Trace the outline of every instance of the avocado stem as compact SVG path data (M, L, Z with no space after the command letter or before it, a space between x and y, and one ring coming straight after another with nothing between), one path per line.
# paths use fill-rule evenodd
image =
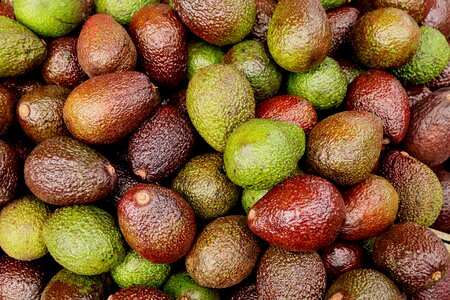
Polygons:
M150 201L150 196L148 192L144 191L139 191L141 192L136 193L135 197L135 201L140 205L142 206L148 204Z
M106 167L107 170L112 176L115 172L115 168L110 164L109 163Z
M30 109L29 105L25 104L21 104L19 107L18 112L19 110L19 114L21 118L27 118L30 114Z
M437 282L438 281L440 280L442 276L442 272L441 271L437 271L433 273L432 276L433 281Z
M409 154L407 152L403 151L401 151L400 154L405 157L409 157Z
M342 300L344 299L344 295L340 292L337 293L331 296L328 300Z
M137 175L143 179L147 178L146 177L146 173L145 169L141 168L142 169L137 170L136 175Z

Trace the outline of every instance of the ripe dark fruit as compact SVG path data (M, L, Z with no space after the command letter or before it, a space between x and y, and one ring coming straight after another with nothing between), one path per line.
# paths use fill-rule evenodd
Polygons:
M437 29L443 33L447 38L450 36L450 22L448 22L450 15L450 3L445 0L430 0L431 7L428 13L422 23L422 25L427 25Z
M266 42L267 38L267 34L269 23L271 19L277 3L275 0L255 0L256 10L256 17L251 34L251 37L256 40L263 42Z
M19 179L19 157L17 153L13 147L0 139L0 178L3 178L0 182L0 205L3 205L12 200L15 194L18 185Z
M172 297L169 296L157 289L149 287L131 287L125 288L120 290L113 295L109 296L107 300L172 300Z
M253 285L243 287L241 288L234 294L233 295L230 300L258 300L258 298L256 286L255 284L251 284Z
M360 12L357 8L345 6L338 8L327 12L327 16L329 21L332 33L332 38L331 45L329 50L328 55L333 57L335 55L345 46L348 44L350 35L354 25L360 14Z
M3 136L8 131L11 126L13 122L14 116L14 110L18 100L12 90L8 89L7 87L0 83L0 136Z
M450 173L443 170L435 172L441 184L443 191L443 205L439 215L437 219L431 227L444 232L450 233Z
M324 248L321 253L321 257L323 261L328 277L333 280L337 278L343 274L351 270L358 269L363 267L363 255L364 253L362 247L358 243L346 242L335 242L330 245Z
M425 85L419 85L421 86L416 86L406 87L406 91L408 95L408 99L410 106L411 107L432 93L432 91Z

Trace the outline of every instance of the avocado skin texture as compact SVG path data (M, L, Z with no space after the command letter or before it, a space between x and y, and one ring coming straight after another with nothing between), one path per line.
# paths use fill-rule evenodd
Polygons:
M213 219L226 214L235 206L239 198L239 189L226 176L224 172L224 165L222 155L218 153L209 153L194 157L182 168L172 182L172 188L185 198L192 207L197 216L203 219Z
M443 170L435 172L441 184L443 191L443 205L440 212L438 217L431 227L444 232L450 233L450 173Z
M423 26L420 28L421 34L421 39L418 50L411 60L401 67L393 71L393 74L401 80L406 85L417 85L424 84L438 76L443 71L450 60L450 47L444 35L437 30L429 26Z
M63 116L63 107L66 100L71 91L70 89L54 85L50 85L46 86L38 87L27 93L20 99L17 108L17 117L22 128L29 138L37 144L46 139L58 136L66 136L70 134L64 123Z
M108 298L110 300L173 300L173 298L164 293L157 289L149 287L131 287L125 288L120 290L113 295Z
M326 11L332 9L337 8L345 4L347 2L344 0L320 0L320 2Z
M160 102L159 95L156 86L152 84L147 76L141 73L133 71L124 71L101 75L90 79L77 86L70 94L67 99L63 109L63 116L67 127L74 137L86 143L95 144L108 144L116 142L126 136L138 127L145 119L149 114L153 112Z
M401 300L405 299L402 295L397 286L385 275L375 270L369 269L356 269L346 273L333 282L325 297L326 300L337 299L348 299L361 300L366 299L389 300Z
M266 51L263 44L259 42L250 40L239 43L233 46L226 54L223 59L224 64L234 64L238 69L244 73L251 84L254 92L255 100L260 101L273 96L277 93L280 87L282 78L282 73L277 68L276 64L271 60L270 56Z
M383 129L381 119L372 113L361 111L344 111L346 112L337 113L319 122L312 130L309 135L306 152L308 168L316 174L329 179L342 186L350 186L361 182L367 178L377 163L381 150L383 134Z
M447 298L450 293L450 271L447 271L443 276L443 278L434 285L427 289L421 291L412 295L411 294L409 299L414 300L441 300Z
M419 23L426 17L430 10L433 1L421 0L412 0L414 1L406 0L371 0L371 5L372 3L373 8L392 7L400 9L405 11L411 16Z
M284 250L274 246L270 246L266 251L261 259L257 272L256 284L258 297L259 300L268 300L277 299L294 300L298 299L311 300L318 300L322 299L325 292L326 284L326 272L322 261L317 252L305 252L295 253Z
M446 272L449 272L450 266L450 255L441 239L434 233L427 228L411 221L405 221L392 227L379 236L376 240L373 251L373 260L376 268L386 274L402 286L407 293L414 293L429 288L442 278Z
M345 6L327 12L327 17L330 24L331 29L332 33L332 39L330 48L328 54L330 56L334 56L343 48L348 45L350 34L354 25L360 15L360 12L357 8Z
M0 205L4 205L13 199L17 189L19 181L19 157L17 152L12 146L1 140L0 141L0 178L3 178L0 182Z
M252 31L250 35L253 39L261 42L266 44L267 38L267 33L270 21L273 15L277 2L276 0L255 0L256 10L256 16Z
M14 76L22 75L30 71L39 65L46 58L47 51L45 43L41 40L31 31L23 25L9 18L0 15L0 43L2 46L0 49L0 78ZM21 45L21 47L17 47L17 45Z
M50 204L57 205L68 205L88 203L94 202L103 198L111 192L115 187L117 183L117 176L114 169L106 158L94 150L74 139L69 137L60 136L43 141L38 145L26 159L24 169L25 181L29 189L40 199Z
M173 275L166 281L163 291L175 299L200 300L220 300L220 296L219 291L203 287L195 283L195 281L191 278L187 272L180 272Z
M135 69L137 58L137 52L134 44L124 27L122 26L111 17L104 14L97 14L92 16L84 23L77 41L77 55L80 66L91 78L99 75L121 71L131 71Z
M241 124L254 117L256 105L252 88L245 75L232 65L217 64L205 67L198 71L190 81L188 87L186 94L186 101L187 111L194 126L200 135L204 138L207 143L217 151L224 153L226 142L230 134Z
M137 48L141 63L146 73L156 84L171 88L176 86L184 80L186 76L187 70L188 48L187 43L187 33L185 28L179 19L175 11L165 4L156 3L144 7L134 14L132 19L128 27L128 31L134 42Z
M182 258L190 250L195 238L197 226L194 212L187 202L176 192L168 188L153 184L140 184L129 189L122 199L118 207L118 222L123 235L131 248L144 258L154 263L172 263Z
M411 107L422 100L423 99L427 96L433 92L425 85L421 85L419 86L415 86L405 87L405 89L408 95L408 99L410 106Z
M429 12L423 21L421 25L427 25L437 29L440 31L448 38L450 37L450 22L448 22L450 15L450 3L445 0L432 0L431 3L431 7Z
M89 78L85 72L84 72L79 64L76 48L78 37L61 37L50 42L47 47L48 51L48 55L42 65L41 72L42 76L47 84L52 85L57 85L73 89L84 81Z
M327 19L325 11L319 0L283 0L278 2L268 28L267 38L268 48L276 63L283 68L291 72L305 72L320 65L325 58L329 50L331 44L332 34L330 26Z
M46 279L43 266L35 261L28 262L16 260L4 254L0 259L0 299L16 299L39 300L41 299L41 293L45 286Z
M192 279L199 285L210 288L226 288L237 284L243 281L254 269L258 259L261 245L258 239L247 227L245 216L237 215L230 215L223 217L219 217L204 227L186 258L186 269Z
M0 84L0 136L5 135L11 127L13 123L15 110L16 105L18 101L13 91L8 88L2 84Z
M356 57L365 67L381 69L397 68L407 63L414 55L419 47L420 39L420 30L415 20L405 12L397 8L390 7L386 8L381 8L368 12L359 19L353 28L351 36L351 43Z
M411 108L411 119L408 132L404 141L404 149L413 156L423 162L430 166L436 166L447 160L450 156L450 118L448 117L450 113L450 87L446 87L438 90L429 95Z
M111 16L118 22L123 25L128 25L132 18L134 14L138 12L142 8L147 5L155 3L160 2L159 0L125 0L127 1L119 0L93 0L97 13L101 13L106 14Z
M397 144L401 142L405 136L407 132L410 120L410 107L407 93L400 82L393 75L381 70L370 70L356 77L349 86L345 100L346 110L368 111L380 117L383 125L384 134L392 143Z
M218 47L207 43L203 41L193 41L188 44L187 76L188 80L190 80L198 70L209 65L218 64L222 62L224 56L224 52Z
M12 4L7 1L5 2L0 3L0 16L4 16L14 20L15 18L14 12Z
M450 86L450 59L447 65L441 73L437 77L430 81L426 83L426 86L433 90L437 90L441 88L448 87Z
M256 190L250 189L244 189L242 192L241 203L245 213L248 214L248 213L255 203L261 199L269 190L269 189Z
M62 269L49 282L42 293L41 300L67 300L71 299L84 300L101 300L105 298L106 294L106 287L103 282L101 276L88 276L75 274L66 269Z
M327 276L330 280L334 280L338 278L342 275L352 270L362 268L363 266L363 258L364 252L362 247L358 243L354 242L343 242L337 241L324 248L321 252L321 256L324 266L326 270Z
M399 210L397 214L397 221L413 221L424 226L429 226L433 224L437 218L441 209L443 202L443 194L441 185L436 175L431 169L421 162L407 153L391 150L382 161L379 172L384 177L394 186L399 196Z
M253 284L252 285L240 288L231 298L230 300L258 300L258 298L256 286L257 285Z
M130 138L128 146L128 161L133 172L136 176L145 181L152 182L163 180L173 173L187 162L193 149L195 140L195 131L188 118L181 113L176 107L168 105L164 105L159 107L153 115L141 124L139 128L134 132Z
M174 7L183 22L190 30L194 34L211 44L219 46L234 44L244 39L251 31L255 22L256 12L256 6L254 0L246 0L224 1L218 0L203 2L205 1L187 0L174 0Z
M332 243L337 237L344 223L345 213L344 201L338 189L325 179L312 175L300 175L288 179L277 185L269 191L251 208L247 216L247 220L249 227L255 234L273 245L278 246L289 251L315 251ZM295 211L296 218L292 219L292 211Z

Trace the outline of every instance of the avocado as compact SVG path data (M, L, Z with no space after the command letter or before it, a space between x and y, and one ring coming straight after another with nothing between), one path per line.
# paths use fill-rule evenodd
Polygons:
M194 34L209 43L219 46L234 44L244 39L252 30L255 21L256 13L256 6L254 0L240 0L224 2L225 1L211 1L181 0L173 0L175 9L183 22L190 30Z
M0 139L0 178L3 178L0 182L0 205L4 205L13 199L17 189L19 181L19 156L14 147L5 142Z
M329 10L341 7L343 5L346 3L346 0L320 0L320 2L324 8L325 10Z
M255 0L256 10L256 15L255 20L252 31L249 36L254 40L261 41L259 42L266 43L267 39L267 33L270 21L273 15L277 2L276 0Z
M218 47L207 43L203 41L191 41L188 45L187 73L187 79L190 80L198 70L209 65L218 64L222 62L224 56L224 52Z
M224 165L222 155L218 153L208 153L194 157L181 169L172 182L172 188L183 196L192 207L196 215L203 219L213 219L227 214L236 204L239 198L239 191L236 185L227 178L224 171Z
M250 284L252 285L242 287L235 293L233 295L230 300L258 300L258 298L256 286L255 284Z
M450 156L450 119L448 118L450 111L450 87L446 87L438 90L429 95L411 108L411 119L408 132L404 141L404 149L413 156L429 166L435 166L447 160Z
M155 85L154 86L147 76L141 73L133 71L124 71L101 75L90 79L77 86L69 95L63 109L63 116L67 127L74 137L86 143L97 144L107 144L116 142L123 138L137 128L148 115L153 112L159 103L159 94Z
M325 296L325 300L342 300L346 299L359 300L367 299L388 300L401 300L405 299L400 292L397 286L385 275L375 270L369 269L356 269L346 273L333 282Z
M93 77L104 74L122 71L130 71L134 70L137 60L137 53L136 48L127 32L116 20L109 16L104 14L97 14L92 16L84 23L77 41L77 55L80 66L89 77Z
M263 300L279 299L292 300L300 299L309 300L318 300L322 299L325 292L326 284L326 272L322 261L317 252L303 252L295 253L284 250L274 246L270 246L266 251L261 259L257 272L256 284L258 299Z
M6 255L0 256L0 299L7 300L27 299L28 300L40 300L42 290L44 289L46 280L44 270L44 266L37 262L29 262L16 260Z
M365 71L362 66L358 64L353 60L346 58L337 58L336 60L341 68L342 71L346 77L349 85L358 75L359 75L363 73Z
M447 65L441 73L436 77L432 80L426 83L426 86L433 90L437 90L441 88L450 86L450 60Z
M192 279L199 285L210 288L226 288L237 284L243 281L254 269L258 260L260 251L260 243L258 239L248 228L246 222L245 217L240 215L230 215L223 217L219 217L204 227L186 258L186 269Z
M173 300L173 298L164 293L157 289L149 287L131 287L125 288L120 290L113 295L109 296L107 300Z
M422 22L429 12L431 7L432 1L424 0L412 0L414 1L408 0L370 0L373 8L394 7L405 11L417 21L418 23Z
M379 172L384 177L393 185L399 196L399 209L397 215L397 221L413 221L424 226L429 226L434 223L438 216L442 206L443 200L443 194L441 185L437 177L431 169L421 162L404 151L390 150L382 160Z
M432 93L432 91L425 85L420 85L418 86L413 86L407 87L405 88L408 95L408 99L410 106L411 107Z
M124 288L134 286L142 286L158 288L165 282L171 272L171 268L170 264L155 264L145 259L134 251L130 250L123 261L114 267L111 272L112 277L114 281L120 288Z
M249 228L257 235L271 244L290 251L315 251L332 243L337 237L344 223L345 213L344 201L338 189L325 179L312 175L299 175L288 179L277 185L261 198L250 210L247 216ZM295 219L291 216L295 210Z
M144 7L134 14L128 27L128 31L136 46L140 58L141 64L147 75L158 85L172 88L178 85L185 79L187 71L188 48L187 43L187 32L174 10L165 4L155 3Z
M244 189L242 192L241 203L245 213L248 214L248 213L255 203L261 199L269 190L269 189L256 190L252 189Z
M5 2L1 2L0 5L0 16L4 16L14 20L15 19L14 10L12 4L7 1Z
M443 205L441 209L438 217L435 222L431 226L431 227L444 232L450 233L450 173L443 170L435 172L441 184L443 191Z
M226 144L224 155L225 170L228 178L236 184L244 188L259 189L266 189L271 188L291 175L297 168L297 163L304 153L305 145L305 134L301 128L289 122L269 119L251 119L238 127L230 136Z
M153 184L140 184L129 189L120 202L118 208L118 220L121 231L131 248L144 258L154 263L171 263L177 261L187 254L193 244L196 233L196 221L194 213L190 206L177 192L165 187Z
M327 12L327 17L330 24L331 29L332 33L332 39L330 48L328 54L329 56L333 57L340 52L344 52L340 50L342 50L348 46L350 34L356 22L360 15L360 11L356 8L347 6L344 6L339 8L331 10Z
M2 84L0 84L0 137L6 134L12 126L14 118L14 112L16 105L18 101L13 91L8 88Z
M29 138L37 144L46 139L58 136L66 136L70 134L64 123L63 116L63 107L66 100L71 91L70 89L54 85L50 85L46 86L38 87L27 93L20 99L17 108L17 117L22 128Z
M287 81L287 90L288 94L306 98L316 110L324 110L336 108L343 102L347 91L347 78L336 61L329 57L326 57L322 63L317 67L306 72L294 73L289 73Z
M450 47L444 35L436 29L429 26L423 26L420 28L421 38L418 50L411 60L401 67L393 71L393 74L398 78L406 85L417 85L424 84L438 76L445 68L450 60Z
M427 228L411 221L406 221L395 225L379 236L376 240L373 251L373 260L376 268L386 274L400 285L408 293L414 293L429 288L441 280L446 272L448 273L450 268L450 254L442 240L433 232Z
M404 11L393 7L375 9L363 15L354 26L351 35L351 43L356 57L365 67L381 69L398 68L407 63L414 55L419 47L420 39L420 31L419 27L414 19Z
M6 78L3 82L3 86L4 85L8 88L13 91L16 96L17 99L19 99L26 93L38 87L43 85L43 82L35 75L37 74L29 73L28 74L19 76Z
M448 38L450 37L450 24L448 20L450 16L450 3L445 0L430 0L431 7L429 12L425 18L420 25L427 25L437 29L440 31Z
M330 116L318 123L310 132L307 144L306 154L307 164L310 170L318 175L331 180L340 185L349 186L357 184L368 178L369 174L374 168L380 155L383 135L383 129L381 119L372 113L361 111L344 111Z
M223 59L224 64L231 64L244 73L252 86L254 92L255 100L260 101L274 96L278 91L280 87L282 78L282 73L277 68L276 64L271 60L270 55L265 48L263 43L257 41L250 40L246 41L243 41L233 46L226 54Z
M332 34L331 29L324 8L318 0L284 0L278 2L269 25L267 37L268 48L276 63L283 68L291 72L305 72L318 66L323 62L329 50L331 44Z
M441 300L446 298L450 293L450 272L448 271L444 274L443 278L430 288L421 291L412 295L411 294L409 299L414 300Z
M186 98L187 111L192 122L197 131L205 140L212 147L219 152L224 152L226 142L230 134L242 123L254 117L255 111L255 99L251 85L243 73L231 65L217 64L205 67L199 70L190 81L187 89Z
M347 272L352 271L350 270L358 269L363 267L363 257L364 253L363 249L359 243L353 242L337 241L322 249L321 254L320 254L328 277L330 281L336 279Z
M377 236L393 224L396 218L399 207L399 195L391 183L382 177L376 175L370 174L368 178L362 182L350 188L343 193L346 209L346 215L345 222L340 235L344 240L356 240L365 239Z
M82 205L75 205L73 206L68 206L57 209L47 220L44 225L43 232L44 240L50 254L59 264L70 271L80 275L96 275L110 271L118 264L123 261L126 254L125 245L121 234L113 218L110 214L103 210L94 206Z
M47 47L48 53L46 58L42 65L41 70L42 77L48 85L57 85L73 89L84 81L88 79L88 77L81 67L78 60L76 47L78 38L76 37L61 37L50 42Z
M93 276L78 275L65 269L60 270L49 282L42 293L40 300L58 300L65 299L88 300L105 300L106 287L101 277L97 275Z
M384 135L392 143L397 144L401 142L407 133L410 119L410 107L407 93L400 82L393 75L381 70L370 70L356 77L349 86L345 101L346 110L368 111L380 117L383 125Z
M156 109L156 111L151 117L144 121L130 137L128 145L128 159L132 172L144 181L153 182L163 180L180 168L188 161L194 146L195 136L195 131L188 118L179 111L176 107L168 105L163 105Z
M84 20L89 8L87 0L61 0L57 1L49 0L41 0L37 1L31 0L14 0L14 10L17 20L39 35L48 38L55 38L60 37L69 33L79 25Z
M40 199L48 203L55 205L68 205L88 203L94 202L105 197L113 190L117 182L117 177L114 168L106 158L99 153L78 141L69 137L60 136L43 141L38 145L26 159L24 169L25 181L29 189Z
M167 281L164 286L163 291L175 299L182 300L221 300L220 296L219 291L203 287L199 285L191 278L187 272L179 272L172 275Z
M106 14L111 16L118 22L123 25L128 25L131 20L133 15L143 7L154 3L161 2L158 0L125 0L127 1L119 0L93 0L97 14L98 13Z
M43 237L42 230L45 222L51 214L50 206L33 196L25 196L8 203L0 212L0 246L5 253L18 260L29 261L37 259L48 253Z
M0 78L5 77L22 75L30 71L39 65L45 58L47 53L46 44L25 26L5 16L0 16L0 43L2 46L0 49ZM20 44L20 48L16 46Z

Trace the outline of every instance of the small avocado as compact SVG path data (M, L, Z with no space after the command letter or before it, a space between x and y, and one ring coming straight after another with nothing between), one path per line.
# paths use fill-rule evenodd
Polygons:
M199 70L190 81L188 87L186 95L186 101L187 111L192 122L197 131L205 140L210 145L218 152L224 152L226 142L230 134L241 124L254 117L255 111L255 100L253 91L251 85L243 73L238 70L235 66L220 64L205 67Z
M236 185L227 178L224 171L224 165L222 155L218 153L207 153L193 158L182 168L172 182L172 188L183 196L192 207L197 216L203 219L213 219L227 214L236 204L239 198L239 191Z
M276 63L283 68L291 72L305 72L318 66L323 62L329 50L331 44L332 34L330 26L324 9L320 2L316 0L286 0L278 2L269 25L267 37L268 48Z
M90 79L77 86L69 95L63 109L63 116L67 127L74 137L86 143L97 144L108 144L116 142L135 130L155 109L159 103L159 94L156 87L145 74L133 71L124 71L101 75Z
M278 70L276 65L272 60L263 43L252 40L247 40L234 45L226 54L223 59L224 64L231 64L244 73L252 86L254 92L255 100L260 101L274 96L278 91L280 87L282 78L282 73Z
M117 265L111 270L111 274L114 281L120 288L125 288L133 286L141 286L158 288L165 282L171 272L171 268L170 264L155 264L145 259L134 251L130 250L123 261Z
M315 251L332 243L337 237L344 223L345 213L344 201L338 189L325 179L312 175L299 175L288 179L277 185L261 198L250 210L247 216L249 228L257 235L271 244L290 251ZM292 217L292 211L295 211L295 218Z
M84 81L88 79L88 77L81 67L78 60L76 47L78 38L76 37L61 37L50 42L47 47L48 53L46 58L42 65L41 70L42 77L48 85L57 85L73 89Z
M256 10L256 16L252 31L250 34L253 40L259 41L266 44L267 38L267 33L270 21L273 15L277 2L276 0L255 0Z
M66 269L63 269L57 273L49 282L42 293L40 300L60 300L64 299L89 300L104 300L106 295L106 287L101 277L97 275L93 276L78 275Z
M17 108L17 117L22 128L29 138L37 144L46 139L58 136L66 136L70 134L64 123L63 116L63 107L66 100L71 91L70 89L54 85L50 85L46 86L38 87L27 93L20 99Z
M444 0L430 0L431 6L429 12L424 19L421 24L430 26L439 30L448 38L450 37L450 24L448 21L450 17L450 7L448 1Z
M383 129L381 119L372 113L361 111L344 111L330 116L318 123L311 131L308 137L306 152L307 164L310 170L316 174L329 179L340 185L347 186L354 185L366 179L374 168L379 158L381 150L383 134Z
M70 205L94 202L103 198L107 195L115 188L117 181L117 176L114 169L108 160L99 153L78 141L69 137L60 136L43 141L38 145L26 159L24 169L25 181L29 189L40 199L48 203L55 205Z
M243 281L254 269L258 260L261 246L258 239L248 228L246 223L245 216L237 215L229 215L224 217L219 217L204 227L186 258L186 269L192 279L199 285L210 288L226 288L237 284Z
M296 253L287 251L271 245L266 251L262 257L257 272L256 283L258 299L263 300L281 299L292 300L302 299L305 300L318 300L323 299L326 287L326 272L322 261L317 252L302 252Z
M19 181L19 156L14 147L5 142L0 139L0 178L3 178L0 182L0 205L4 205L13 199L17 189Z
M121 234L113 218L110 214L103 210L94 206L82 205L75 205L73 206L68 206L57 209L47 220L44 225L43 232L44 240L50 254L59 264L70 271L80 275L96 275L110 271L118 264L123 261L126 254L125 244Z
M44 270L44 266L37 262L29 262L16 260L6 255L0 256L0 299L9 300L27 299L28 300L40 300L42 290L44 289L46 280Z
M171 263L177 261L187 254L193 244L196 233L196 222L195 215L191 207L177 192L165 187L153 184L140 184L129 189L122 199L118 207L118 221L121 231L131 248L144 258L154 263Z
M23 25L7 17L0 16L0 43L2 46L0 49L0 78L5 77L22 75L30 71L39 65L45 58L47 53L46 44L33 33L33 32ZM20 47L16 46L20 43Z
M344 6L339 8L331 10L327 12L327 17L330 24L331 29L332 33L332 38L331 45L329 50L328 55L333 57L344 49L349 43L350 34L357 20L360 15L360 11L356 8L347 6Z
M385 275L375 270L369 269L356 269L346 273L333 282L326 294L324 300L342 300L346 299L359 300L367 299L388 300L401 300L405 299L400 292L397 286Z
M379 172L384 177L393 185L399 196L399 209L397 215L397 221L413 221L424 226L429 226L433 224L437 218L441 209L443 202L443 194L441 185L435 173L427 166L404 151L390 150L382 160Z
M187 33L185 28L174 10L167 5L158 3L155 3L144 7L134 14L128 27L128 31L136 46L142 66L146 74L158 85L172 88L178 85L185 79L187 71L188 48L187 43Z
M194 34L209 43L219 46L234 44L244 39L251 31L255 22L256 12L256 8L255 1L251 0L219 1L201 2L194 0L173 0L175 9L183 22L190 30Z
M381 69L398 68L407 63L414 55L419 47L420 39L420 31L419 27L414 19L404 11L393 7L375 9L363 15L354 26L351 35L351 42L355 55L360 62L367 67Z
M99 75L122 71L130 71L134 70L137 60L137 53L136 48L126 30L118 22L108 15L102 14L97 14L92 16L84 23L77 41L77 55L80 66L86 73L91 78Z
M441 170L436 172L436 174L441 184L443 191L443 205L438 217L435 222L430 226L436 229L450 234L450 172L445 171Z
M242 287L235 293L232 296L230 300L258 300L258 298L256 286L255 284L250 284L252 285Z
M158 0L98 0L93 0L97 14L98 13L106 14L111 16L118 22L123 25L128 25L131 20L133 15L143 7L154 3L161 2Z
M175 299L180 300L220 300L221 298L218 290L211 289L207 288L199 285L191 278L187 272L179 272L172 275L167 281L164 286L163 291Z
M195 130L187 117L181 113L179 109L174 106L168 105L161 105L151 117L144 121L130 137L128 145L128 159L132 172L138 177L144 181L153 182L161 181L171 175L188 161L193 149L195 140Z
M321 256L327 275L328 279L334 280L349 271L363 267L363 257L364 253L363 249L359 243L353 242L347 242L337 241L324 248L321 252Z
M427 228L411 221L405 221L392 227L379 236L376 240L373 251L373 260L376 268L386 274L400 285L408 293L414 293L431 287L443 278L444 274L450 270L450 254L442 240L433 232Z
M224 52L218 47L214 45L207 43L203 41L191 41L188 45L187 75L187 79L190 80L198 70L209 65L218 64L222 62L224 56Z
M42 230L45 222L51 214L50 206L33 196L25 196L21 198L8 203L7 205L3 207L0 213L0 246L5 253L18 260L29 261L37 259L48 253L43 237Z
M16 105L18 101L13 91L8 88L2 84L0 84L0 136L5 135L11 127L13 123L14 117L14 112Z

